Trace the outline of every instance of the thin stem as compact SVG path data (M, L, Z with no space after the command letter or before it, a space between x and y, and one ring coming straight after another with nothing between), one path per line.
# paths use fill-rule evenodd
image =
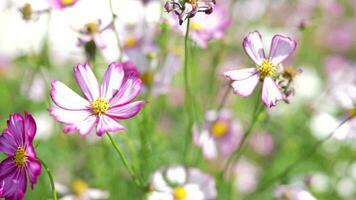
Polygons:
M51 172L47 165L45 164L43 160L39 159L39 160L47 173L47 174L49 178L50 183L52 192L53 194L53 200L57 200L57 195L54 183L53 177Z
M220 111L225 105L229 95L231 92L231 88L228 84L228 87L227 87L223 97L218 107L217 111L220 112Z
M118 47L120 51L119 61L121 62L123 58L123 54L124 50L120 42L120 39L119 34L116 27L115 22L116 18L117 20L117 16L114 12L112 0L109 0L110 8L112 16L112 27L113 31L115 34L115 36L117 41Z
M308 151L308 153L302 155L291 164L287 167L279 174L267 181L259 188L258 188L254 194L255 194L258 192L262 192L270 186L271 186L273 182L280 179L284 179L293 169L304 161L311 157L316 151L318 148L320 146L333 136L338 129L344 124L356 116L355 114L349 116L345 119L332 131L324 138L315 143L313 147Z
M137 186L141 187L142 186L142 182L134 171L130 166L128 163L128 162L122 151L120 149L112 137L109 133L106 133L110 141L120 158L125 166L131 177L137 185Z

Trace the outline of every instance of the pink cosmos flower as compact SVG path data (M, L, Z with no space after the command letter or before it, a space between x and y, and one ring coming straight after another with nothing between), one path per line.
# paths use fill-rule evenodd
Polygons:
M58 9L62 9L72 6L79 1L77 0L50 0L50 2L54 8Z
M234 90L234 93L238 94L243 97L251 95L259 81L263 82L262 91L262 100L265 105L270 108L276 105L278 101L283 99L283 95L281 92L279 87L275 81L279 74L278 69L280 65L296 48L296 41L288 37L280 35L275 35L272 40L271 46L268 59L266 58L260 33L256 31L248 34L243 41L243 47L245 52L256 65L256 67L225 72L225 76L232 80L232 86Z
M120 131L126 129L115 120L129 119L137 114L145 103L145 101L139 101L131 102L140 94L141 84L141 80L136 77L133 73L129 74L125 73L124 68L129 62L123 63L114 63L110 64L103 78L101 85L99 86L98 82L88 64L79 64L74 67L74 75L79 86L85 97L81 97L61 82L57 81L52 81L50 94L54 104L59 107L54 107L49 109L50 114L59 122L65 125L64 131L65 133L78 131L82 135L86 135L95 129L98 136L102 136L106 132L111 132Z
M32 189L37 182L37 178L41 173L41 164L37 158L35 150L32 143L36 133L36 124L31 114L25 113L25 117L23 117L17 113L10 116L7 122L7 128L5 129L0 137L0 151L6 154L7 158L0 163L0 197L4 198L7 200L19 200L23 199L26 192L28 177Z

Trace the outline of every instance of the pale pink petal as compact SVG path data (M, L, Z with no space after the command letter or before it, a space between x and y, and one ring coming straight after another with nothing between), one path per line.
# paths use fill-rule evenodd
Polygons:
M33 189L33 185L37 183L37 178L41 173L41 163L36 159L30 157L26 163L26 166L29 179L31 187L32 191Z
M225 72L224 75L228 78L235 81L239 80L243 80L248 78L256 74L257 73L257 69L255 68L244 68L246 69L233 70Z
M130 102L135 98L137 97L140 92L141 86L142 81L134 76L129 76L131 77L127 79L116 94L110 101L110 105L111 107L115 107L121 105L126 104Z
M59 122L66 124L74 124L84 120L85 119L89 116L93 115L90 110L79 110L75 111L71 110L67 110L59 108L51 108L47 110L50 112L49 113Z
M110 64L103 78L100 91L102 91L101 92L100 96L106 99L111 99L113 96L118 90L122 84L124 76L124 71L122 65L117 63L114 63Z
M51 88L50 95L54 103L58 106L65 109L72 110L80 110L88 108L90 105L88 101L80 96L68 87L62 83L58 81L52 81L51 84Z
M76 80L79 86L86 97L89 101L92 101L98 98L99 98L99 86L94 74L90 68L89 65L85 64L85 65L78 64L75 68L74 66L74 72Z
M145 103L145 101L135 101L137 102L130 103L125 105L112 108L111 108L105 113L108 115L116 119L126 119L130 118L134 116L140 111L142 107Z
M265 54L263 46L262 38L259 32L255 31L250 33L244 38L243 43L243 48L245 52L255 64L260 65L265 58Z
M296 48L297 44L295 40L291 39L291 38L280 35L275 35L272 40L269 58L271 62L275 65L277 65L284 61Z
M115 132L123 130L125 130L125 127L124 127L119 123L110 117L105 115L101 115L99 118L97 126L97 134L98 136L102 136L104 133L109 132Z
M275 106L278 101L283 99L282 92L281 94L280 90L274 81L270 77L266 77L264 80L263 84L262 95L262 100L265 105L270 108L274 106Z
M230 85L233 87L234 94L238 94L242 97L246 97L252 94L252 93L255 89L259 81L259 76L258 74L254 74L254 75L249 77L249 78L243 80L235 81Z
M80 135L84 136L85 135L89 134L92 130L97 121L97 117L93 115L91 115L89 116L83 120L75 123L76 124L71 124L67 126L63 129L65 133L74 132L78 131Z

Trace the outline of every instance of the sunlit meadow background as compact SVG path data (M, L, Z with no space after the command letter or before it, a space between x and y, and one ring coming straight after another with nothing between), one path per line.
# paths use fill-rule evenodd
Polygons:
M237 0L230 6L230 0L216 0L218 4L226 7L227 19L231 14L232 20L222 39L210 41L208 47L204 49L194 44L190 45L189 66L191 71L192 89L196 102L195 106L198 114L198 123L203 121L205 112L210 109L217 109L229 82L222 75L225 70L253 66L251 62L242 50L242 39L247 33L258 29L263 36L266 46L274 34L284 34L296 39L298 43L297 51L287 60L288 64L303 71L294 82L295 94L288 105L281 101L275 108L269 109L260 116L252 134L268 133L274 140L268 144L259 143L260 151L249 144L240 162L240 167L233 167L231 176L234 181L223 186L232 188L233 199L274 199L273 190L281 184L301 185L309 191L319 200L356 200L356 124L355 120L338 129L332 137L320 146L314 154L307 156L284 176L280 179L268 184L268 188L262 191L258 188L313 148L316 142L326 137L345 117L351 109L355 107L356 93L356 0ZM104 25L111 23L111 13L108 0L81 0L72 7L43 14L34 20L24 21L19 10L26 2L31 3L34 8L39 10L51 7L46 0L0 0L0 128L4 129L9 113L29 111L35 117L38 128L35 144L38 156L46 161L53 173L56 182L71 188L76 180L84 181L88 187L106 190L110 195L109 199L143 199L144 192L136 187L110 145L106 137L100 138L94 135L82 138L77 134L67 135L62 132L62 127L49 116L47 110L51 105L49 90L51 80L60 80L78 91L72 72L74 64L87 62L82 47L77 46L78 30L86 23L100 18ZM218 161L206 161L198 148L191 144L186 159L182 160L185 143L187 117L184 109L183 64L184 36L173 29L165 20L168 14L163 11L163 2L152 0L145 4L139 0L114 0L114 10L118 15L116 23L122 45L130 47L136 39L148 35L155 45L153 54L146 50L131 60L136 63L164 68L169 71L166 75L172 77L164 89L164 93L142 93L139 99L147 99L148 103L137 117L123 122L128 131L115 134L115 138L133 165L148 181L152 172L163 166L185 164L199 169L214 176L220 171ZM236 119L241 121L244 130L249 126L257 92L245 99L229 94L225 107L232 111ZM99 51L93 64L100 78L108 64L118 58L119 54L113 32L107 31L101 36L108 48ZM33 192L28 191L25 199L49 199L51 195L48 180L44 170ZM152 83L152 75L146 75L142 80L147 84ZM138 28L144 21L148 24L146 28ZM167 62L168 55L175 57ZM223 194L219 199L226 199Z

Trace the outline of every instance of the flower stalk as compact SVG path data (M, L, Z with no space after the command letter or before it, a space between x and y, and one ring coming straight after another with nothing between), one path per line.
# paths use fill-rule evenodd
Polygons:
M53 198L53 200L57 200L57 193L56 191L54 182L52 174L49 168L45 162L43 160L39 159L39 160L41 163L47 174L49 179L52 192Z
M124 51L122 46L120 42L120 39L118 31L115 24L115 20L117 19L117 15L114 12L113 8L113 4L112 0L109 0L110 7L112 18L112 28L116 38L118 47L120 52L119 61L122 62L123 58L123 53Z

